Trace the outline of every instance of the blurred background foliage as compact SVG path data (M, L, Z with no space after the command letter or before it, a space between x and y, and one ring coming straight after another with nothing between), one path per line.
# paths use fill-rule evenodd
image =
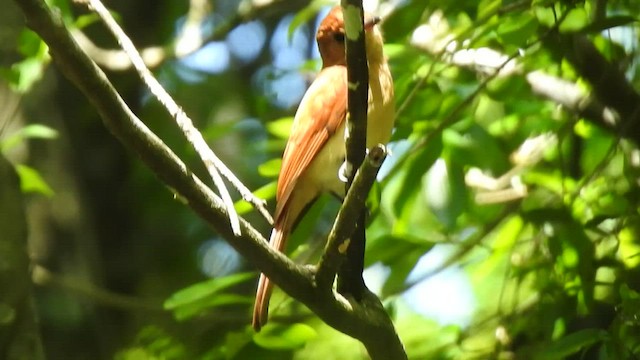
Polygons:
M584 36L636 91L640 88L638 2L597 0L580 1L522 0L442 1L394 0L365 3L368 8L385 17L386 50L395 80L398 115L389 157L370 196L366 281L382 298L412 359L629 359L640 357L640 240L639 193L640 155L637 138L610 129L606 121L626 121L613 110L589 112L583 109L598 105L596 86L583 78L570 60L572 49L552 41L561 36ZM325 326L302 306L276 290L271 324L257 335L250 330L249 317L256 277L255 269L198 219L104 129L95 110L50 63L46 46L25 27L19 10L8 1L0 17L0 148L19 173L29 227L29 251L33 264L34 295L45 354L49 359L365 359L366 352L357 342ZM279 160L296 105L320 65L313 32L330 4L323 1L265 1L202 0L161 2L112 0L106 2L138 48L147 50L154 73L201 130L213 149L249 187L273 204ZM101 65L134 112L201 175L203 168L163 108L153 99L132 69L117 56L117 44L93 14L81 5L65 0L51 0L83 45ZM320 200L301 224L288 251L299 263L317 260L338 204L329 197ZM240 200L237 209L266 235L268 224Z

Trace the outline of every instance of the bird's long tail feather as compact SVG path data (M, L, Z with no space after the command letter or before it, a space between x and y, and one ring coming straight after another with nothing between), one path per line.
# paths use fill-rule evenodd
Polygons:
M269 302L274 284L263 274L261 274L259 279L254 307L252 325L255 331L259 331L266 324L268 317ZM271 247L279 251L283 251L286 243L286 232L282 229L275 227L272 232L269 243Z

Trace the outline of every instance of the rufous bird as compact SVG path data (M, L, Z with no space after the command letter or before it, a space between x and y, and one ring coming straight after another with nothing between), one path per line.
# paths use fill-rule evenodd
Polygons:
M340 6L335 6L320 24L316 37L322 61L322 69L303 97L295 115L290 135L284 152L281 169L277 185L274 226L270 239L270 246L280 251L284 251L287 240L294 227L309 206L321 193L330 192L343 198L345 194L345 183L340 180L339 171L345 160L345 128L347 112L347 97L348 91L345 46L345 32L343 14ZM366 53L368 63L369 85L367 133L367 148L388 142L392 131L395 111L393 81L383 50L383 38L377 26L379 19L365 14L364 24ZM267 321L269 301L274 284L262 273L258 284L252 324L258 332Z

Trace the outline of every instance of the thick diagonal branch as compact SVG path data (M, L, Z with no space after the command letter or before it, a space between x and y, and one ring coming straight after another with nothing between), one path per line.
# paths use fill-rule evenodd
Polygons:
M228 214L222 200L197 177L186 166L129 108L100 69L77 45L64 25L60 16L54 14L42 0L20 0L16 1L26 15L28 24L48 45L52 58L64 75L76 85L98 111L106 127L127 147L139 156L146 165L169 187L174 191L203 219L232 245L239 252L272 278L294 297L306 302L313 300L312 277L310 272L292 262L285 256L267 246L267 241L248 223L240 218L241 237L234 235L228 220Z
M138 155L142 160L164 183L175 191L188 205L195 212L247 259L254 264L288 294L305 304L330 326L362 342L373 359L406 359L406 355L388 316L375 296L365 291L361 302L354 302L316 286L312 271L305 267L296 265L283 254L270 248L264 238L248 223L240 217L241 236L235 236L228 221L228 215L221 199L202 183L171 150L134 115L100 69L76 44L59 16L54 14L43 0L15 0L26 16L28 24L48 45L53 59L66 77L76 85L98 111L108 129L126 146Z
M232 199L222 179L221 175L228 179L241 193L245 199L254 205L266 219L272 222L271 217L265 206L265 202L257 199L251 193L215 154L209 147L201 134L195 127L192 121L161 85L146 66L140 54L132 42L100 0L89 0L89 4L93 7L108 28L116 38L127 55L131 60L135 69L148 88L174 118L177 124L204 164L227 208L234 233L239 236L239 223L238 216L234 208Z

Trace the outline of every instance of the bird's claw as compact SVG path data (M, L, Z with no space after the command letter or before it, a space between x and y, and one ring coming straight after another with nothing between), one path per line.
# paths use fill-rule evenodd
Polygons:
M347 169L348 165L347 161L344 161L340 167L338 171L338 176L339 180L345 183L349 182L348 181L348 171Z

